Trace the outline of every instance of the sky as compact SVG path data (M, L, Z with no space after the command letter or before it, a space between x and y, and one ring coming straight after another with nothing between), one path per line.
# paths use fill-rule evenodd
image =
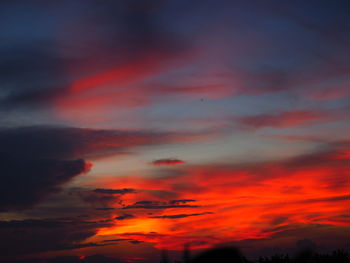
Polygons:
M51 258L61 256L76 256L82 259L94 255L117 258L122 262L155 262L165 249L176 258L187 245L194 251L220 245L234 245L249 255L291 251L306 246L321 250L340 248L350 249L350 119L350 5L348 0L327 1L227 0L67 0L55 1L33 0L4 0L0 5L0 259Z

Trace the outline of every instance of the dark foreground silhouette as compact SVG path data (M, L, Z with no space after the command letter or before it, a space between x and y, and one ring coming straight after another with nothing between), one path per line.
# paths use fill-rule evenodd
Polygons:
M239 251L238 249L227 247L223 248L221 248L213 249L206 251L200 254L191 260L189 261L192 263L210 263L214 262L227 263L240 263L247 262L243 256Z
M315 253L309 250L305 250L294 256L290 256L286 254L282 255L275 255L268 257L260 257L259 259L252 261L247 260L246 258L238 249L230 247L224 247L220 248L212 249L203 252L192 258L187 247L184 251L183 261L170 261L166 252L164 252L160 263L350 263L350 256L348 252L344 250L337 250L331 253ZM114 258L109 258L102 255L94 255L82 258L72 256L64 257L60 257L45 259L30 259L15 261L4 261L0 263L126 263Z
M294 257L293 256L291 259L289 255L275 255L271 257L267 258L268 257L263 257L259 258L258 263L349 263L350 261L350 257L349 253L344 250L338 250L334 251L331 253L326 253L322 254L318 253L314 253L310 250L306 250L301 252Z
M238 249L230 247L224 247L222 248L211 249L201 253L195 257L191 259L187 256L184 257L184 263L350 263L350 255L347 251L343 250L337 250L330 253L315 253L311 250L305 250L301 251L297 254L291 257L288 254L274 255L270 257L261 257L258 259L253 261L249 261ZM189 253L185 249L185 255ZM164 261L161 263L167 263L170 261Z

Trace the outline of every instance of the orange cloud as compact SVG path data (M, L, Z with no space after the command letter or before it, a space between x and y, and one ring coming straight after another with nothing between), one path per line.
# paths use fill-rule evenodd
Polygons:
M137 177L130 176L114 178L99 183L121 187L141 189L169 191L178 193L180 198L194 200L193 205L176 207L172 206L151 207L133 206L134 203L144 204L145 200L153 200L151 204L158 204L166 201L162 198L144 193L140 195L127 196L123 201L125 206L129 206L128 213L133 214L133 223L129 220L118 222L113 227L101 228L97 235L116 235L123 238L134 236L138 240L154 243L157 248L181 249L185 243L193 243L193 247L202 248L218 243L251 239L262 239L267 238L302 225L309 226L316 224L342 227L350 226L349 221L345 215L350 204L350 198L348 191L350 184L350 159L348 153L349 144L336 145L333 149L283 161L276 162L188 166L182 169L177 169L178 175L161 178ZM116 210L124 208L116 204ZM181 216L186 214L195 216ZM165 221L164 218L173 218Z

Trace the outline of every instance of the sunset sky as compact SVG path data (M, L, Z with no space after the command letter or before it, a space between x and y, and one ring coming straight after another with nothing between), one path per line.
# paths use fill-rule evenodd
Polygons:
M338 248L350 249L350 2L346 0L265 0L59 0L3 0L0 4L0 259L47 258L62 256L78 256L82 259L95 254L117 258L124 262L156 262L164 249L175 256L180 255L185 244L194 250L225 244L240 247L246 254L257 255L271 252L292 251L304 246L322 250Z

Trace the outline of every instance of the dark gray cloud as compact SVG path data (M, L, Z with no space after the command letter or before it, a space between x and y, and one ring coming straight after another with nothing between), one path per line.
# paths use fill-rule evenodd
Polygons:
M0 99L1 105L0 110L4 110L10 108L14 108L18 109L27 106L36 108L39 105L48 105L53 99L61 94L68 85L68 78L64 79L62 75L62 69L64 62L49 43L37 43L42 48L28 46L24 47L0 48L0 55L2 59L0 63L0 73L1 85L0 90L1 94Z
M95 208L96 210L101 211L108 211L113 210L116 208L108 207L104 207L100 208Z
M52 192L57 192L62 184L67 182L74 177L89 170L90 164L84 161L85 158L97 158L122 153L136 146L155 144L172 140L168 134L162 134L144 131L128 131L84 129L67 127L56 127L36 126L32 127L7 128L0 129L0 167L1 171L0 178L0 211L5 211L30 207L43 199ZM134 192L134 189L96 189L94 196L90 195L90 202L95 197L100 200L102 207L108 207L109 200L113 198L113 194L118 195Z
M122 238L118 238L120 239L114 239L104 240L102 241L103 243L108 242L116 242L125 241L129 241L133 239Z
M111 1L100 2L93 0L77 1L75 5L68 1L52 4L39 1L33 1L29 3L0 3L0 24L7 26L0 28L1 35L0 54L1 59L0 64L0 114L4 110L10 109L14 110L43 107L50 108L52 103L61 96L69 95L69 87L74 80L83 76L95 74L114 67L126 64L140 57L152 56L156 53L168 56L172 56L187 49L186 41L178 35L164 27L159 15L163 8L162 1ZM96 65L86 70L84 65ZM80 70L71 71L72 68Z
M103 5L97 1L91 1L93 7L95 11L95 15L99 20L100 26L109 32L108 41L99 43L110 50L116 50L116 47L123 53L127 54L131 57L142 56L148 53L159 52L175 53L187 49L188 45L184 38L173 30L169 30L162 22L163 11L169 6L166 1L160 0L143 1L135 0L126 2L114 1L105 1ZM106 37L106 31L98 32L101 36Z
M339 201L350 200L350 195L341 195L339 196L332 196L324 198L317 198L307 199L299 201L301 203L310 203L327 202L335 202Z
M25 159L12 156L0 155L0 167L1 173L0 178L1 182L0 187L0 211L7 211L17 209L22 209L30 207L43 199L48 195L53 193L59 191L61 185L69 181L74 177L88 170L87 165L83 160L66 160L31 158Z
M169 142L173 140L177 139L176 134L172 134L159 132L145 131L139 131L135 130L131 131L107 130L87 129L70 127L40 126L8 128L0 129L0 141L2 146L0 152L9 155L15 155L19 157L36 156L42 158L57 158L61 159L78 158L96 158L120 153L124 153L133 147L145 145L150 145Z
M131 214L123 214L123 215L115 217L116 220L124 220L134 218L135 216Z
M9 221L0 221L0 236L2 237L0 241L0 258L3 258L41 252L47 251L62 250L84 247L99 246L100 244L89 243L87 244L80 244L82 241L95 234L98 228L110 226L105 222L98 222L63 219L37 219L35 220Z
M143 241L135 240L130 240L129 243L137 245L138 244L143 243Z
M176 200L172 200L168 202L171 204L177 205L181 204L184 204L190 202L194 202L197 200L191 199L178 199Z
M120 195L131 193L136 193L136 190L134 189L129 188L117 189L110 189L98 188L94 190L95 193L110 194L122 194Z
M5 263L43 263L41 262L50 263L123 263L123 261L113 257L108 257L103 255L97 254L95 255L87 256L83 258L82 258L78 256L64 256L49 258L33 258L22 260L8 261L3 262Z
M214 214L211 212L205 212L201 213L187 214L166 215L160 216L154 216L150 218L154 218L171 219L175 219L188 217L204 215L209 214Z
M105 211L109 211L115 209L113 207L116 203L121 206L123 206L123 200L121 199L122 195L128 194L130 193L134 193L138 192L134 189L129 188L117 189L112 189L98 188L93 190L85 189L77 189L77 191L75 191L75 194L79 195L83 201L94 207L95 207L96 210Z
M123 203L120 195L105 194L92 191L88 190L81 190L75 192L85 203L94 208L101 211L111 211L111 207L112 209L117 202L120 205L124 204Z
M157 201L139 201L131 205L122 208L125 209L158 209L177 208L195 208L200 206L194 205L188 205L187 202L193 202L196 200L192 200L188 199L189 200L172 200L167 202Z

